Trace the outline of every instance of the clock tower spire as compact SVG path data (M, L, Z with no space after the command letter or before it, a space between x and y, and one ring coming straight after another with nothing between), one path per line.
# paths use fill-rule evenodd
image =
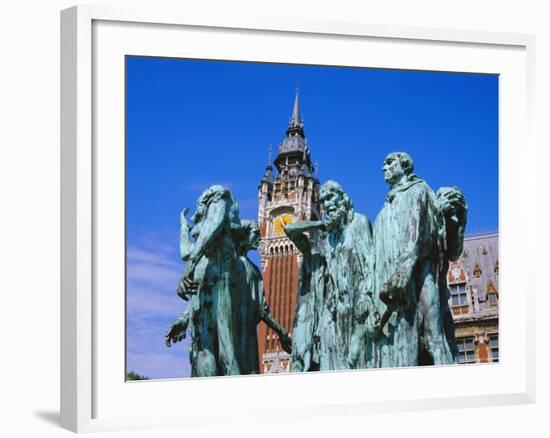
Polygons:
M284 234L284 225L290 222L306 220L318 220L320 216L318 197L319 181L314 172L300 108L299 94L297 89L295 97L292 113L283 141L279 144L278 153L274 161L275 170L271 163L271 148L269 162L263 177L260 181L258 193L259 199L258 219L261 236L259 250L261 258L264 287L267 302L274 317L291 334L298 290L298 275L301 254ZM267 373L288 371L290 367L290 356L281 349L276 334L262 323L258 334L261 372Z

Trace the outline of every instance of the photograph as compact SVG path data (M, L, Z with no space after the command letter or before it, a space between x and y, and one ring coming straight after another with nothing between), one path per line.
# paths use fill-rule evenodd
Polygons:
M135 56L125 55L125 128L126 380L175 379L195 377L358 370L426 366L499 365L499 75L465 72L430 71Z

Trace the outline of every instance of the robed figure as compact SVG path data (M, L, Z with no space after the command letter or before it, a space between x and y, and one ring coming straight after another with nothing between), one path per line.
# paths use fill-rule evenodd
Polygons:
M437 197L426 183L413 173L413 161L407 153L400 152L387 155L383 167L384 177L390 188L385 203L374 224L375 260L375 294L382 316L376 346L376 367L419 366L420 350L425 349L432 364L438 365L455 363L454 336L447 299L448 293L444 277L450 255L448 242L462 238L465 222L465 209L459 219L458 227L447 233L446 218ZM454 246L462 246L454 242Z
M320 235L319 243L326 261L326 268L328 280L323 308L317 330L320 347L320 370L337 370L357 368L366 368L372 361L372 335L377 316L372 297L373 291L374 262L372 228L367 218L354 210L352 201L339 183L329 180L320 187L320 203L326 231Z
M185 336L185 330L190 326L190 348L191 376L197 377L241 374L235 336L236 322L234 316L240 301L239 295L241 291L237 282L241 268L237 245L235 236L242 232L237 201L225 186L214 185L203 192L198 199L196 210L191 219L194 225L191 229L185 218L186 210L181 215L180 249L182 258L186 263L185 271L178 289L178 295L189 302L187 310L172 326L166 336L166 343L177 342Z
M277 334L282 347L287 353L291 353L291 340L287 332L272 316L264 294L263 280L260 269L248 258L249 251L258 249L260 234L258 223L252 220L243 220L241 223L243 232L240 236L238 248L239 256L239 270L237 278L237 285L241 290L235 300L234 305L235 332L233 336L236 343L236 351L242 374L259 374L258 342L257 337L258 325L262 320Z
M320 370L320 346L318 333L319 321L323 312L327 288L328 276L325 257L315 236L326 227L321 221L305 221L288 224L284 227L284 231L301 253L298 292L292 335L291 372L316 371Z

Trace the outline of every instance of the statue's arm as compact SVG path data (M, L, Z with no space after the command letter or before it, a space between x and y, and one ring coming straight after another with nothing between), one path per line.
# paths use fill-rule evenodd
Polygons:
M193 248L193 243L190 238L190 233L191 227L186 218L186 216L189 210L190 209L186 208L180 213L180 253L182 260L186 261L189 259L191 252Z
M278 323L273 317L270 312L269 306L265 300L265 296L262 295L260 314L260 319L270 328L278 335L282 347L284 351L290 354L291 352L291 340L289 335L285 328Z
M189 324L190 318L188 309L180 314L180 316L172 325L168 331L165 336L165 342L167 347L170 347L172 343L181 342L186 336L186 332Z
M446 231L447 255L451 261L457 260L463 252L463 248L464 236L467 219L467 215L468 207L464 196L461 190L456 187L443 187L438 190L436 195L439 208L444 218Z
M302 222L299 222L288 224L284 227L284 231L288 237L296 246L303 254L307 254L311 253L311 242L309 238L305 233L306 232L321 229L325 229L326 226L320 221L306 221Z
M447 230L446 231L447 235L457 236L457 239L452 239L448 241L449 247L447 253L450 260L455 261L459 258L463 251L464 236L465 228L465 224L457 223L447 223L446 226Z
M221 198L210 205L206 216L204 220L201 224L200 232L194 244L190 253L188 263L186 269L186 273L188 274L193 272L198 262L220 233L222 231L225 219L225 215L227 207L225 199Z
M408 307L411 300L414 299L413 292L410 287L414 272L417 265L428 257L432 248L433 230L432 223L436 208L430 195L429 188L418 183L416 191L408 194L412 200L409 207L410 214L402 218L403 222L398 226L404 227L406 240L402 243L401 255L397 263L397 267L384 286L382 291L379 291L381 300L388 306L388 311L395 306ZM394 238L391 231L385 238Z

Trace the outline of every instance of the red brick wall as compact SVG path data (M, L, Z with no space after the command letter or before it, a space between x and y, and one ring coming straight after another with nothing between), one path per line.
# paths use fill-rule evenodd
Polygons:
M298 259L296 255L288 254L289 250L285 255L281 255L269 257L266 265L266 269L263 273L265 296L273 317L289 332L291 332L294 316L297 296L298 280ZM281 351L280 343L274 337L274 332L270 329L262 322L259 327L258 334L258 343L260 363L262 363L263 353L270 352ZM261 364L259 372L263 373L263 367ZM271 339L267 339L269 335Z

